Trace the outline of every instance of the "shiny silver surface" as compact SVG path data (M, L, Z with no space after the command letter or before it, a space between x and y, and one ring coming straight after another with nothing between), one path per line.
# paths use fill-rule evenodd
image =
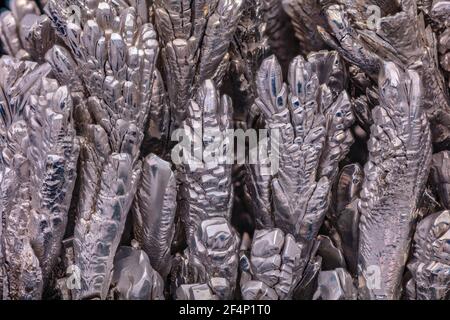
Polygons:
M426 183L432 156L430 132L426 117L420 103L423 92L419 75L414 71L410 70L403 72L393 63L385 63L379 77L380 105L373 110L374 124L371 128L371 137L368 145L369 151L369 161L364 167L365 177L357 209L361 212L358 268L360 283L359 294L361 298L398 299L400 296L402 276L406 262L414 225L416 221L418 204ZM373 285L372 281L375 273L379 277Z
M0 300L74 299L103 300L263 300L450 299L449 235L450 177L450 0L11 0L0 12Z

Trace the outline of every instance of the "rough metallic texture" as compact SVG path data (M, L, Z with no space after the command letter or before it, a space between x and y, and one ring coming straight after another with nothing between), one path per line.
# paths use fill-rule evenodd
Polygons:
M83 137L81 153L79 199L74 235L75 263L81 270L81 288L75 295L80 298L106 297L109 288L113 259L125 227L126 218L132 203L141 172L141 164L138 158L149 111L154 68L159 49L156 34L151 24L147 22L146 10L139 6L133 7L113 2L100 2L95 6L86 7L80 5L82 17L79 24L69 22L68 2L60 1L49 1L45 9L56 29L58 34L70 50L70 53L62 47L50 57L54 71L60 79L70 80L79 78L83 88L81 94L85 95L80 103L84 117L79 125Z
M441 206L446 209L450 208L450 151L443 151L433 155L433 158L431 166L431 177L433 184L436 189L439 199Z
M119 300L160 300L164 299L163 291L164 283L160 275L151 267L149 258L144 251L130 247L122 246L117 251L114 261L114 272L112 278L112 293Z
M241 13L242 0L183 0L179 1L167 0L154 0L155 21L162 47L161 54L164 67L164 77L167 86L173 124L172 128L177 128L185 118L189 99L193 97L196 90L207 79L213 79L219 83L228 67L229 59L227 52Z
M346 4L336 4L326 5L324 8L331 34L319 26L319 30L328 44L339 52L345 59L359 67L372 77L376 78L383 61L392 61L405 68L417 71L421 78L424 87L423 98L423 107L426 111L432 125L433 142L447 145L449 140L450 116L450 102L447 85L437 63L437 40L430 27L426 27L422 16L417 14L417 6L415 0L405 0L399 1L399 5L385 6L384 0L382 5L378 4L382 14L377 25L370 27L366 24L371 21L367 6L373 5L370 0L360 1L356 5L350 1L330 1L334 2L350 2ZM359 23L351 23L355 20Z
M293 300L313 300L314 294L317 290L318 286L318 276L321 270L321 263L322 261L320 256L313 254L311 254L312 258L311 257L303 272L301 280L298 284L294 291Z
M206 284L183 284L177 289L176 296L176 300L217 300L217 297L212 294L210 287Z
M295 31L295 35L300 43L300 48L303 53L307 54L311 52L326 49L326 45L317 29L317 25L322 26L326 23L321 11L321 5L319 0L281 0L284 9L290 18Z
M20 59L30 59L39 62L43 62L46 51L55 43L55 33L51 26L49 18L45 15L41 15L38 6L34 1L28 0L12 0L10 3L10 11L2 12L0 16L0 43L7 54Z
M438 41L438 50L440 57L440 64L442 68L447 75L447 80L450 72L450 1L438 0L433 2L433 4L429 11L431 18L436 25L434 29L437 29ZM449 82L448 88L450 88L450 84Z
M448 243L450 193L450 0L8 0L8 8L0 7L0 250L0 299L214 300L241 299L349 300L354 299L450 299Z
M352 278L348 272L345 269L339 268L334 270L328 271L323 271L319 273L318 280L319 284L318 289L315 294L314 298L320 300L356 300L357 291L352 282Z
M141 244L142 248L147 254L153 268L159 272L164 277L168 275L170 271L172 258L170 250L175 230L175 217L177 188L174 174L171 169L169 163L161 159L153 154L151 154L144 159L141 179L133 206L133 223L134 235L136 239Z
M450 297L450 252L448 243L450 239L450 211L441 211L433 214L427 217L418 224L416 233L414 237L414 243L413 258L408 264L408 268L411 272L413 277L407 285L410 289L409 298L420 300L448 300Z
M357 208L358 200L364 179L364 175L363 168L357 164L352 164L344 167L341 172L334 189L332 201L334 205L330 211L330 219L339 236L339 240L349 270L355 275L357 270L358 247L359 241L358 237L359 231L359 222L360 214Z
M295 37L294 28L289 20L289 16L288 15L283 7L283 0L261 0L262 4L264 20L266 24L265 33L267 37L270 50L277 58L282 66L283 72L287 72L291 60L298 54L300 47L298 42Z
M67 87L62 87L54 80L46 78L51 69L48 64L40 65L30 62L20 62L8 56L3 56L0 60L0 151L0 171L1 191L0 212L2 223L0 234L0 268L2 272L0 292L3 298L16 299L38 299L42 297L43 289L47 284L61 250L61 246L67 222L67 215L75 182L79 143L75 133L72 117L72 101Z
M226 96L220 96L212 80L206 80L199 89L195 98L189 101L187 118L183 123L183 137L188 143L183 145L181 149L175 148L172 152L187 157L177 167L180 189L179 214L185 231L188 248L185 253L185 257L180 257L175 266L175 288L183 284L206 283L211 287L213 295L221 299L228 299L232 297L236 286L239 238L230 223L233 194L231 175L231 165L227 163L225 158L228 154L229 142L227 135L223 135L231 126L231 118L232 106L230 98ZM215 158L208 159L206 151L212 148L216 152ZM177 290L177 294L187 295L186 290ZM198 147L199 143L203 149L195 151ZM182 264L187 264L187 268L181 268ZM193 144L194 152L190 152Z
M76 296L80 298L106 298L109 287L111 272L113 265L113 259L120 241L121 236L124 230L127 213L130 209L141 171L139 167L133 170L131 155L115 153L109 156L102 166L101 172L94 164L102 161L102 154L99 158L88 158L97 154L91 149L90 145L106 142L100 140L85 145L82 151L81 177L83 186L80 196L83 202L79 206L80 210L75 227L74 236L75 265L81 269L81 288ZM97 177L94 181L87 178L92 176ZM100 191L94 191L94 187L98 187Z
M170 113L168 96L164 87L164 83L161 75L159 71L155 69L153 77L154 77L151 94L151 103L144 138L141 148L141 152L144 156L149 153L153 153L161 157L165 157L168 153L169 145Z
M258 165L250 165L251 178L250 187L253 191L257 223L260 228L275 226L292 235L298 240L310 246L320 227L329 204L329 194L331 183L337 174L338 164L348 151L353 139L351 133L348 129L354 121L348 96L342 89L345 82L345 74L336 53L323 51L312 55L306 61L300 56L293 60L289 72L289 86L283 83L280 66L274 56L264 61L258 73L257 83L259 96L256 103L264 115L269 129L278 132L280 136L279 146L280 166L277 176L272 177L262 174L262 167Z
M264 300L291 299L294 291L301 277L302 267L301 252L303 248L301 244L297 243L292 235L286 234L280 229L265 229L255 231L251 247L250 254L241 258L241 268L242 272L240 282L242 298L245 300Z
M241 18L238 22L233 40L230 46L230 59L228 77L225 81L230 87L231 94L234 104L234 119L242 122L246 121L252 105L257 94L255 80L256 73L262 61L267 55L269 51L268 39L265 34L268 27L264 19L264 1L258 0L246 0L243 5Z
M394 63L385 63L379 77L380 105L373 110L374 124L371 128L371 136L368 146L370 154L369 161L365 166L365 178L362 189L359 209L361 213L360 228L359 262L359 294L361 298L396 299L400 297L401 280L409 250L414 225L416 221L418 204L423 192L431 161L431 143L429 126L422 108L422 89L419 75L413 70L401 71Z
M177 167L178 175L180 182L180 213L186 232L186 239L189 240L202 221L214 217L222 217L229 221L231 217L231 212L233 196L233 190L231 182L231 165L225 161L230 143L227 136L223 136L223 150L219 150L217 157L213 159L206 159L206 151L212 147L218 148L217 142L222 138L222 133L231 128L232 123L231 119L232 105L231 100L227 95L220 96L213 81L207 79L199 89L195 98L189 101L187 118L184 123L183 130L184 137L189 143L181 149L173 149L173 153L181 153L191 156ZM192 154L191 145L199 141L203 149Z
M311 253L315 244L317 235L329 206L331 182L337 174L338 164L348 151L353 139L348 129L353 122L353 117L349 100L343 88L345 81L345 72L336 53L322 51L308 57L308 62L301 57L294 58L289 70L289 87L283 83L280 66L274 56L264 61L257 75L258 98L255 103L261 110L271 134L276 131L280 136L278 153L272 149L272 156L280 156L279 170L276 176L264 175L262 165L249 165L250 175L250 189L253 194L257 223L257 228L267 229L274 226L284 231L293 242L292 246L297 247L299 258L288 267L296 271L286 271L296 281L291 281L289 287L266 289L274 285L278 282L247 283L243 289L244 297L255 299L289 299L309 262ZM257 231L251 250L256 250L258 236L261 231ZM280 240L273 245L280 251L284 242ZM266 257L257 253L256 257ZM262 266L262 270L269 270Z
M186 249L183 256L178 256L175 261L175 267L172 276L174 281L173 285L176 290L175 295L175 299L211 300L209 299L230 299L234 297L238 272L238 266L239 260L238 256L239 242L239 237L233 228L224 217L215 217L204 220L197 227L188 244L188 249ZM198 292L196 295L193 290Z
M339 268L347 269L347 264L344 257L342 250L339 243L335 244L335 240L331 237L331 233L330 236L320 235L318 237L318 242L317 253L322 259L322 270L325 271L333 270Z

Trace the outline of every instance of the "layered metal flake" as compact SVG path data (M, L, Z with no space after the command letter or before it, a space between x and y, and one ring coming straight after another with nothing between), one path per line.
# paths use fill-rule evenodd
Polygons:
M364 169L365 176L358 206L360 212L359 255L358 264L360 284L359 296L366 299L399 299L403 272L410 246L413 229L417 219L419 202L423 193L431 162L431 142L429 124L423 111L421 98L423 94L419 75L413 70L403 71L393 63L385 63L379 77L380 105L372 111L374 123L371 128L371 136L368 146L370 154Z

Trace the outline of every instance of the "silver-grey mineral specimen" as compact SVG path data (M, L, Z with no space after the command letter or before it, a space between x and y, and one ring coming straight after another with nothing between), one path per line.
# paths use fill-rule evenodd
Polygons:
M179 300L263 300L450 299L450 0L9 0L6 8L0 5L0 299Z

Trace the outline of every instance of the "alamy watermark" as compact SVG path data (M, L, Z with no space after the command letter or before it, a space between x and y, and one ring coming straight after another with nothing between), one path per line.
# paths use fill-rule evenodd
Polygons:
M262 175L272 175L277 173L279 168L279 151L280 129L261 129L257 130L253 129L244 130L240 129L229 129L222 131L217 129L205 130L199 125L193 128L187 127L174 130L171 137L172 141L179 142L172 150L171 155L172 162L176 165L188 165L190 170L194 171L202 169L213 169L220 165L243 164L252 164L260 166Z
M381 288L381 267L377 265L369 265L363 272L363 274L366 280L366 285L369 290L380 290Z
M75 265L69 265L66 271L67 278L66 279L66 285L68 289L72 290L77 289L81 289L81 271L79 267Z
M68 22L71 23L75 24L79 26L81 23L81 16L82 16L80 7L79 7L75 5L71 5L66 9L68 12Z
M367 26L370 30L377 31L380 29L381 19L381 10L379 6L375 5L371 5L367 7L367 15L369 15L367 22Z

